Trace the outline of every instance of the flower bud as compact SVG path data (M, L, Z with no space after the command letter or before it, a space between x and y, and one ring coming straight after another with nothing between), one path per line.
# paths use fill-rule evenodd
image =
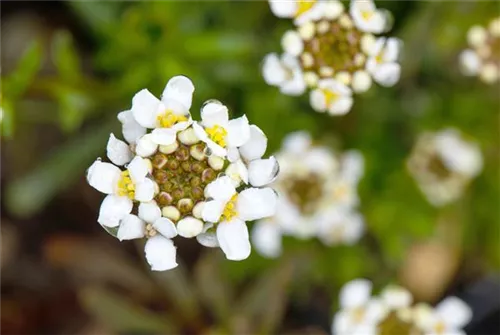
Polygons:
M177 207L181 213L185 214L189 212L193 209L193 200L188 198L184 198L180 200L179 200L177 204Z
M161 153L157 153L157 154L153 156L152 163L151 161L152 166L158 169L162 169L167 163L168 159L166 155Z
M196 135L193 128L191 127L188 128L181 132L177 135L180 142L186 145L192 145L200 141Z
M202 213L205 203L205 202L201 201L203 202L198 202L193 208L192 212L194 217L200 219L202 219Z
M159 147L159 151L165 154L170 154L176 151L179 146L179 144L177 141L169 145L160 145Z
M217 171L223 170L222 169L224 165L224 159L220 157L216 156L210 156L208 159L208 163L210 167Z
M199 161L203 160L206 156L205 155L205 146L202 144L197 144L190 147L190 156Z
M180 213L178 209L174 206L167 206L162 208L162 213L163 217L169 218L170 220L175 221L179 220L180 216Z

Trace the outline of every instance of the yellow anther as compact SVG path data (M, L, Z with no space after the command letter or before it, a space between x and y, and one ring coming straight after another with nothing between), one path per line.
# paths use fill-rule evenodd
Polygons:
M126 196L130 198L130 199L134 199L135 197L135 186L131 179L130 175L128 170L121 172L121 176L120 179L117 184L118 188L117 193L120 196Z
M435 328L435 333L438 334L444 334L444 333L446 329L445 324L441 321L437 323L434 328Z
M325 94L325 102L327 106L329 106L339 98L340 96L336 93L324 89L323 91L322 89L324 96Z
M227 130L224 128L218 125L214 125L213 127L207 128L205 129L208 136L211 140L222 147L226 147L226 142Z
M361 11L361 13L362 17L366 20L368 20L373 17L374 13L374 11Z
M235 209L235 203L237 199L238 194L235 194L227 203L225 207L221 216L221 221L229 221L236 216L237 213Z
M316 2L315 0L299 0L297 3L297 10L295 14L295 17L297 17L306 12L312 8Z
M167 110L162 114L157 116L157 121L161 128L169 128L176 124L180 122L183 122L188 120L186 116L184 115L180 115L174 114L172 110Z

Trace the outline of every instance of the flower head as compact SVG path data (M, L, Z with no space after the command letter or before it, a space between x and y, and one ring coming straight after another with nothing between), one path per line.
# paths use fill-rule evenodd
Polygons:
M296 29L285 32L281 41L285 53L280 57L273 53L265 57L262 70L265 81L270 85L278 86L283 94L292 95L301 95L308 86L312 90L310 100L312 107L319 112L329 111L333 115L343 115L351 109L352 103L351 90L357 93L366 92L370 87L373 80L384 86L392 86L399 80L400 68L398 62L400 43L396 38L375 38L374 34L379 34L388 30L390 20L387 11L377 9L372 0L352 0L349 13L345 12L343 5L338 0L329 1L306 2L308 10L296 17L299 8L306 8L301 1L270 1L272 11L279 17L295 17ZM338 105L334 107L337 97L344 98Z
M459 59L461 68L463 74L469 76L478 76L483 82L491 84L495 83L499 80L500 76L500 16L490 21L488 27L484 27L477 25L470 28L468 32L467 37L469 48L462 52Z
M275 195L271 188L258 189L274 180L279 171L277 161L273 158L263 159L267 144L267 138L257 126L248 124L246 115L230 121L227 107L218 102L208 101L202 109L202 122L193 123L189 114L194 87L188 78L179 76L168 81L161 102L145 89L134 95L131 110L118 113L126 142L118 139L111 133L108 141L107 154L112 164L96 160L87 172L87 179L90 185L107 195L101 206L98 222L120 240L147 238L145 249L146 258L152 269L159 271L167 270L177 266L176 249L172 239L178 235L185 238L197 237L201 244L212 247L220 246L230 259L239 260L247 257L239 251L232 251L236 244L231 239L247 229L243 220L252 220L274 214ZM223 202L223 208L217 217L208 214L215 201ZM230 198L226 198L226 188L217 185L229 185L232 191ZM218 239L212 239L211 228L217 228ZM248 243L245 250L250 251ZM123 170L117 166L125 166Z

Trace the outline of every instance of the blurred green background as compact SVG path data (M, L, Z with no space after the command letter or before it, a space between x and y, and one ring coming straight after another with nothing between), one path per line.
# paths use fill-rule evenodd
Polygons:
M410 289L418 300L434 302L449 293L465 292L470 285L497 273L500 266L499 184L499 85L490 86L459 74L457 56L466 46L466 32L471 25L484 24L500 14L498 1L432 2L380 1L376 4L391 11L396 21L391 34L404 40L401 81L393 88L372 87L367 93L356 96L353 110L342 118L313 113L307 97L287 97L265 84L260 74L261 59L269 52L281 52L280 37L293 23L272 16L267 2L240 1L82 2L2 2L1 23L2 193L1 212L2 327L5 334L61 333L90 334L140 334L177 333L202 334L328 333L342 283L357 277L370 277L378 288L397 281ZM121 133L115 114L130 107L133 94L144 87L159 95L168 79L178 73L190 77L196 86L193 107L213 97L226 104L234 116L245 114L269 136L268 154L279 149L283 137L291 131L304 129L334 149L359 149L365 155L366 173L360 185L361 211L366 218L367 234L356 246L327 248L317 241L285 240L285 254L278 260L267 260L254 253L244 262L225 261L221 251L202 248L194 240L178 239L180 268L164 273L151 273L144 263L141 247L131 242L121 243L105 233L96 221L102 195L87 185L83 174L97 156L104 157L109 132ZM485 162L484 170L459 201L440 210L429 205L406 170L405 162L419 133L438 129L454 126L479 141ZM489 294L498 309L500 291ZM494 328L476 328L471 333L485 333ZM200 112L194 107L191 111L197 118Z

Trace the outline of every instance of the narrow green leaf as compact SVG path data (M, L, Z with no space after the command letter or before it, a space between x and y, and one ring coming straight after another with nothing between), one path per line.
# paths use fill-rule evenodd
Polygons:
M32 41L22 56L16 68L6 79L2 81L2 95L5 95L13 101L17 100L28 88L39 69L42 61L42 49L41 44L37 41Z
M53 62L63 80L72 83L76 83L81 76L81 67L79 57L71 35L68 31L62 30L56 33L52 42L52 52Z

